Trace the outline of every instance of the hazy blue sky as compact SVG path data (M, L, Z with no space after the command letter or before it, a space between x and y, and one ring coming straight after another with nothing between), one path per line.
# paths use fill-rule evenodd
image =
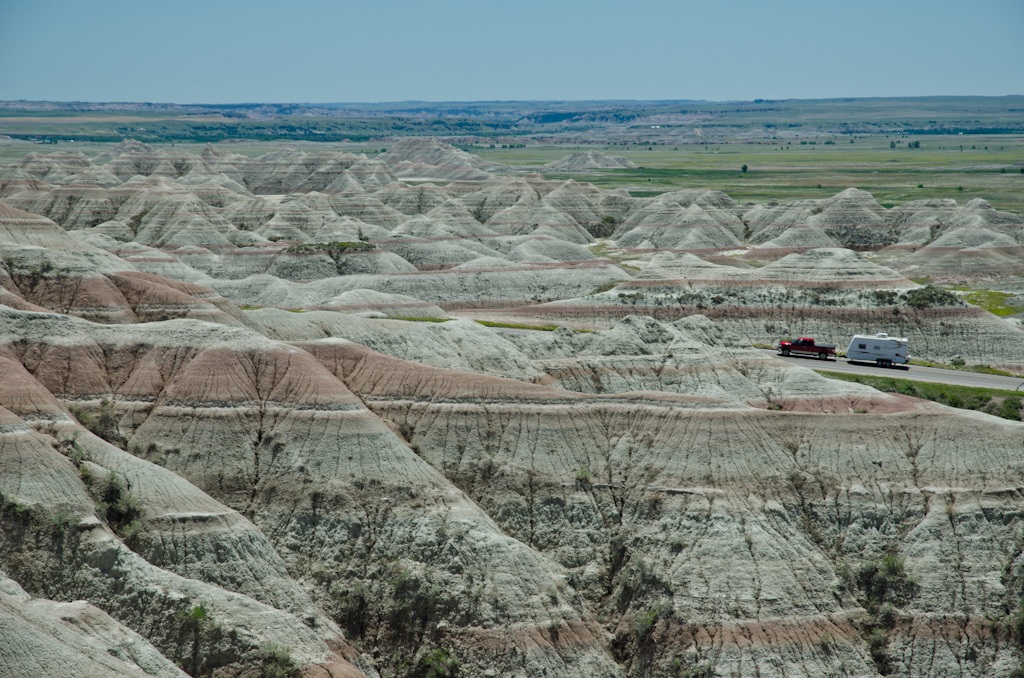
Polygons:
M384 0L353 2L238 0L0 0L0 99L177 102L181 103L430 101L540 99L725 99L1024 94L1024 0L817 0L613 1L524 0L500 3L477 0Z

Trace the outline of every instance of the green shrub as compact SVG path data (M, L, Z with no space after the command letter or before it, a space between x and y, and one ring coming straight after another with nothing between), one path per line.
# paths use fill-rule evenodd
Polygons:
M457 658L451 656L449 652L438 647L422 655L416 665L416 669L414 673L415 678L454 678L458 675L459 663Z
M332 593L338 597L338 610L334 617L342 624L350 638L362 638L366 631L368 623L368 612L371 600L371 594L363 583L357 582L351 588L331 587Z
M72 521L72 515L63 509L59 509L52 519L52 533L57 536L63 533L70 525Z
M138 504L119 474L111 470L98 490L99 496L97 507L104 517L107 523L115 533L122 534L123 530L131 526L133 533L137 531L138 525L131 525L137 522L141 514Z
M929 284L924 287L906 292L906 297L907 305L918 309L929 308L931 307L962 306L963 304L958 297L947 290Z
M905 560L892 555L887 555L880 561L867 561L861 565L854 582L863 595L865 608L873 614L877 614L882 606L887 603L905 605L918 591L918 583L905 572Z
M1014 638L1018 646L1022 649L1024 649L1024 610L1022 610L1016 618L1013 628L1014 634Z
M1024 406L1020 397L1009 397L1004 399L1001 405L999 416L1006 419L1019 421L1022 420L1021 412Z
M82 462L87 461L91 461L91 455L78 443L79 432L75 431L69 436L61 436L54 431L49 434L56 438L57 443L53 446L57 451L69 458L77 468L82 469Z
M875 303L881 306L885 306L895 304L897 297L897 292L890 290L877 290L872 293Z
M886 603L879 609L878 616L879 624L886 629L892 629L898 619L898 612L895 606L891 603Z
M688 670L683 670L678 673L678 678L712 678L716 674L714 665L710 663L702 663Z
M650 634L654 627L658 618L658 614L656 610L650 609L637 615L633 622L633 628L639 638L644 639Z
M113 403L107 398L103 398L97 411L93 412L80 407L72 406L68 408L71 412L86 429L106 441L122 449L126 449L127 439L119 432L119 423Z
M211 646L223 637L223 628L215 623L204 605L201 603L191 608L178 610L173 617L176 627L176 646L168 656L186 672L192 675L207 675L207 663ZM174 635L173 627L170 634Z
M970 387L939 383L921 382L885 377L832 372L823 370L815 370L819 373L831 379L846 381L868 385L884 392L896 392L952 406L981 411L992 415L1019 421L1024 412L1017 409L1017 400L1022 396L1018 393L996 389ZM1007 400L1012 401L1007 406L1002 404Z
M273 643L266 643L259 648L259 654L262 664L260 678L289 678L297 673L297 669L290 655L290 649Z
M598 222L587 222L581 225L595 238L606 238L611 236L614 232L617 223L613 217L609 216L605 216Z
M892 671L890 660L887 652L887 648L889 640L888 635L883 631L879 630L875 630L866 639L871 657L878 671L882 675L889 675Z

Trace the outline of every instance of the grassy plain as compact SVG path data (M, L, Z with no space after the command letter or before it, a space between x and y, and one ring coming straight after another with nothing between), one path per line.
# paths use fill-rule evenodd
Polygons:
M826 197L851 186L868 190L886 207L921 198L952 198L962 203L980 196L999 208L1024 214L1024 96L1002 97L947 97L720 102L684 101L413 102L380 104L181 106L174 110L153 110L150 104L94 105L0 102L0 134L60 140L58 145L0 140L0 162L10 162L30 151L79 150L92 157L109 147L105 142L130 136L162 148L198 152L207 140L220 141L223 149L253 157L291 144L307 150L346 150L376 156L392 142L376 139L435 134L487 160L535 171L571 152L593 148L629 158L642 169L543 174L549 178L575 178L609 188L624 187L639 197L685 188L711 188L724 191L740 202Z
M540 169L542 165L574 152L595 148L610 154L624 156L643 167L636 170L599 170L571 173L542 172L549 178L573 178L607 188L625 187L634 195L644 196L686 188L711 188L723 191L739 202L828 197L850 186L870 191L885 207L923 198L953 198L961 204L975 197L985 198L997 208L1024 214L1024 176L1014 164L1024 162L1024 135L954 135L902 136L878 134L855 136L851 145L849 136L822 135L808 139L724 139L653 146L584 144L537 144L515 149L471 148L473 152L488 160ZM909 141L920 141L921 148L907 149ZM901 142L894 150L889 144L897 140Z
M670 101L411 102L372 104L263 104L183 106L144 104L89 104L0 101L0 135L60 141L58 146L0 140L0 162L10 162L28 152L76 149L94 157L112 142L129 136L157 146L195 152L207 141L223 142L223 148L252 157L290 144L314 150L347 150L377 155L395 139L407 135L435 135L489 160L532 171L573 151L594 148L626 157L643 167L635 170L606 170L569 174L544 172L550 178L574 178L610 188L624 187L640 197L683 188L715 188L742 202L826 197L851 186L868 190L886 207L921 198L988 199L995 207L1024 214L1024 176L1018 163L1024 163L1024 96L835 99L827 100L758 100L738 102Z
M693 141L653 146L591 144L527 143L525 148L505 149L479 144L463 146L486 160L515 166L524 171L540 171L550 179L573 178L607 188L626 187L633 195L648 196L685 188L710 188L724 191L739 202L828 197L850 186L870 191L885 207L923 198L953 198L961 204L975 197L984 198L997 208L1024 214L1024 176L1014 164L1024 162L1024 135L902 136L880 134L855 136L851 145L847 136L817 136L814 145L779 139L720 139L705 143ZM291 145L310 151L341 150L378 156L389 142L328 143L246 140L217 145L224 150L253 157ZM544 171L542 165L574 152L591 148L626 157L640 165L641 169L561 173ZM0 163L10 163L30 152L81 151L92 158L111 146L106 143L64 141L57 144L40 144L27 141L0 141ZM198 153L205 143L154 144L157 148ZM920 149L906 149L907 141L920 141ZM902 141L896 149L889 148L891 141Z

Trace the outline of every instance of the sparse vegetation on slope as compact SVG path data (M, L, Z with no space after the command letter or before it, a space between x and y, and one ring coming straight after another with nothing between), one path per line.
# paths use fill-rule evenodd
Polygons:
M342 259L346 254L353 252L366 252L376 249L372 244L360 241L352 242L337 241L326 243L302 243L289 246L285 251L291 254L303 254L321 252L326 253L334 261L337 275L344 275L345 271Z
M844 348L851 332L907 335L920 356L968 370L967 362L1024 369L1019 327L964 302L1011 308L1010 292L964 298L981 285L1016 290L1024 216L992 208L985 186L1018 181L1016 172L943 170L938 149L884 142L889 169L874 175L878 139L806 138L806 128L745 130L742 144L718 126L646 125L643 103L617 134L645 137L604 149L656 166L544 177L490 161L540 165L568 152L558 137L491 148L463 136L460 149L430 138L273 148L243 142L186 150L125 141L94 159L95 150L31 154L0 168L0 486L0 568L35 596L94 602L196 676L360 675L344 658L386 678L485 678L491 674L567 678L708 678L712 675L986 675L1015 663L1006 638L1021 595L1011 579L1020 556L1020 395L891 380L833 380L751 350L749 343L805 336ZM588 133L585 110L522 123ZM1002 416L1003 420L915 401L902 393ZM918 160L929 171L928 191L907 188L926 170L905 168ZM771 113L733 104L750 126ZM963 187L955 202L945 199L941 182ZM798 200L744 200L768 192ZM821 165L849 161L833 175ZM1011 187L993 195L1019 201Z
M904 559L888 553L879 561L864 561L855 572L844 566L840 568L838 573L845 588L853 593L868 612L868 618L860 620L858 625L871 657L880 675L886 676L893 672L892 658L889 653L890 633L899 619L902 610L911 600L920 588L917 581L906 572Z
M1011 391L915 381L889 377L881 377L834 372L823 370L814 370L828 378L864 384L885 392L902 394L920 398L957 408L980 411L1014 421L1021 421L1022 393Z
M122 449L126 449L127 439L120 433L117 413L111 401L107 398L103 398L100 402L99 407L92 411L81 406L69 405L68 409L84 427L97 436Z

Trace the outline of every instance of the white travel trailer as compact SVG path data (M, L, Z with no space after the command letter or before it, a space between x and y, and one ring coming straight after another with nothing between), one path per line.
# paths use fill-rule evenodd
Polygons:
M880 367L889 367L893 364L904 364L909 362L908 345L908 340L904 338L889 337L886 333L879 333L873 336L867 335L854 335L845 354L848 361L873 361Z

